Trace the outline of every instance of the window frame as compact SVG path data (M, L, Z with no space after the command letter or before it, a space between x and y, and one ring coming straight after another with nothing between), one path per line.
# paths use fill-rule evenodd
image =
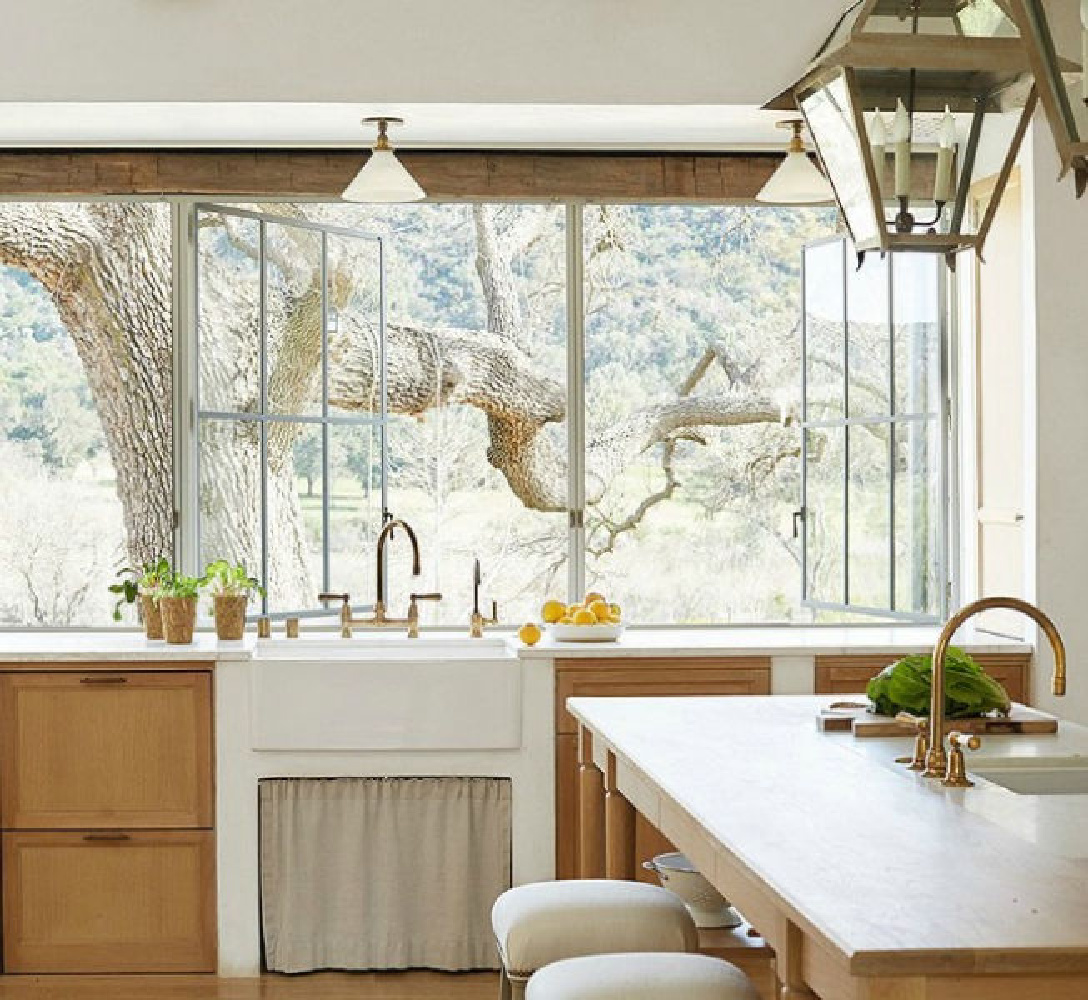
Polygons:
M817 612L870 616L907 623L931 625L946 620L954 595L953 557L949 548L958 499L957 470L952 465L955 448L955 390L951 381L956 291L953 274L937 260L937 412L897 412L895 372L896 361L895 254L880 255L887 263L888 407L880 415L850 416L850 313L851 265L864 266L864 255L857 255L848 236L834 236L807 243L802 251L801 276L801 413L799 423L801 442L801 500L799 510L801 553L801 605ZM938 511L935 582L937 597L935 612L896 608L896 429L907 424L921 424L936 431L936 486L933 507ZM887 607L850 603L850 428L867 425L888 427L888 512L889 518ZM842 246L842 418L810 419L809 401L808 262L808 251L837 244ZM842 602L812 597L810 575L811 509L809 503L809 430L841 430L843 434L842 519Z

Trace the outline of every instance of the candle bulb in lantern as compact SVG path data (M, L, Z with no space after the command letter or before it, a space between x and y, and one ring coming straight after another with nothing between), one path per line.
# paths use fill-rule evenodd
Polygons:
M897 105L892 125L891 138L894 145L895 171L895 196L901 198L908 198L910 193L910 135L911 129L910 118L901 99L897 99Z
M953 152L955 144L955 120L947 106L941 122L939 133L939 143L934 182L934 198L936 202L944 203L948 201L951 188L953 157Z
M887 132L882 113L877 109L870 125L869 132L869 139L871 147L872 157L875 169L878 189L883 192L884 186L885 160L885 149L887 141Z

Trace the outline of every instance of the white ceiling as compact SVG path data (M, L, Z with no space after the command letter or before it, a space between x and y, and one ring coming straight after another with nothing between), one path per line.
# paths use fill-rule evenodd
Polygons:
M360 125L365 115L392 114L405 118L405 126L392 128L391 138L396 148L683 149L689 150L782 149L789 135L773 123L787 116L750 107L722 106L421 104L371 105L293 103L185 102L168 103L0 103L0 147L89 146L311 146L359 148L373 142L374 127Z
M781 144L781 136L756 109L795 78L850 0L337 0L36 0L5 13L5 46L0 71L0 145L185 143L189 145L356 144L364 140L357 120L367 113L392 112L409 119L401 137L404 146L534 146L558 148L715 148Z

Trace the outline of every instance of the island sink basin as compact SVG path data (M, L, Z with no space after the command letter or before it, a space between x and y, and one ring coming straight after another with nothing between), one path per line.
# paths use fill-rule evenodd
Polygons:
M998 757L986 758L978 757L969 763L970 774L1021 795L1088 795L1088 756L1066 757L1004 758Z

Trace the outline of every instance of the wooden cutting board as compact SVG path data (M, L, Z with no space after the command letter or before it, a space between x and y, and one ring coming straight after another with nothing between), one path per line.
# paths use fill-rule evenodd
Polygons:
M981 735L1034 735L1056 733L1058 728L1058 720L1055 716L1015 702L1008 717L980 717L946 720L946 729ZM822 710L817 720L820 730L828 732L852 732L856 738L868 738L912 735L915 731L909 724L898 722L892 717L876 714L863 707Z

